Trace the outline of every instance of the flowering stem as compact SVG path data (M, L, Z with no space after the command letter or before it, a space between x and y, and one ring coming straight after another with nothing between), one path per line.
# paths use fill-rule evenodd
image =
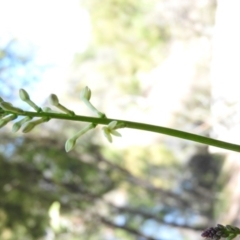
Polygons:
M25 111L18 114L19 116L38 117L47 117L53 119L59 119L75 121L88 122L95 124L99 124L108 125L111 121L116 121L124 127L152 132L159 133L180 138L187 140L189 140L200 143L225 149L230 150L237 152L240 152L240 145L235 144L227 142L225 142L210 138L190 133L182 131L164 127L153 125L143 123L127 121L118 119L102 118L91 117L78 115L69 115L60 113L44 112L37 112ZM9 115L12 112L6 111Z

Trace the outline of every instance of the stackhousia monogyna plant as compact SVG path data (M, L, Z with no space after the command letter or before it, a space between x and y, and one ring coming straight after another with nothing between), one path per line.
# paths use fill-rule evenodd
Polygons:
M58 109L58 111L53 110L49 107L42 108L36 105L31 99L26 90L22 89L19 90L19 94L20 98L34 109L34 111L26 111L18 107L14 106L10 103L0 98L0 128L19 117L21 117L21 119L15 122L12 127L12 131L17 132L20 128L24 134L25 133L29 132L39 125L52 119L59 119L72 121L89 122L84 128L77 132L66 141L65 146L65 150L68 152L74 148L78 139L84 134L99 125L104 125L102 128L104 136L106 137L109 142L112 142L112 137L115 136L120 137L121 135L117 130L124 128L129 128L147 131L164 134L208 145L230 150L237 152L240 152L240 145L222 141L190 133L169 128L142 123L129 121L118 119L113 119L109 118L103 113L97 110L90 101L91 97L91 90L86 86L80 93L80 98L92 111L97 117L84 116L75 114L75 112L67 108L60 103L58 97L54 94L50 95L49 100L51 105ZM231 225L224 226L218 223L217 227L210 227L203 232L201 236L208 239L219 240L222 238L226 238L226 240L231 240L240 234L240 229Z

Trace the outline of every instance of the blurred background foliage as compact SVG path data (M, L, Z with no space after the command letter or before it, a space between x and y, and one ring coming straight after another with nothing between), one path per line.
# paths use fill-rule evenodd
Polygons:
M1 138L1 165L0 169L1 183L1 196L0 203L1 229L2 239L33 239L38 239L51 233L48 211L53 202L59 202L61 207L61 213L58 227L55 233L58 239L100 239L99 236L107 236L109 228L118 229L123 229L114 231L116 237L120 236L125 232L126 239L134 239L141 236L147 239L156 239L145 236L142 230L150 220L155 222L160 226L165 225L181 229L200 230L205 227L207 222L214 218L214 203L217 192L221 186L216 180L220 173L222 161L206 153L194 155L184 167L165 149L156 145L148 149L130 148L113 159L105 157L107 151L100 146L89 143L84 146L80 146L79 152L65 153L62 142L59 135L54 138L42 138L34 135L16 138L8 135Z
M58 239L63 240L87 239L92 240L104 239L108 240L123 239L129 240L182 239L193 237L198 239L201 231L216 220L225 205L225 198L219 194L223 187L228 175L222 172L224 156L209 153L208 147L200 146L188 142L161 136L146 144L137 144L124 132L124 138L119 140L127 143L119 148L105 144L97 132L91 132L82 138L75 150L65 154L64 145L65 139L84 124L66 122L52 121L25 135L11 135L8 128L1 129L0 162L0 238L4 240L29 240L33 239L46 240ZM149 113L154 101L159 116L160 104L167 105L167 101L161 102L158 98L148 101L157 85L161 87L162 81L153 82L145 80L147 74L164 63L175 44L186 46L198 45L199 41L205 41L209 44L211 37L211 30L214 24L215 1L185 1L181 2L162 0L106 0L102 1L89 0L81 1L82 5L90 14L92 27L92 37L87 50L81 54L76 54L73 68L67 80L70 87L66 90L63 102L74 108L79 105L73 99L77 97L81 88L87 84L93 91L93 100L105 113L130 120L155 120ZM209 85L209 70L210 53L206 54L198 59L188 91L181 99L180 107L173 109L172 116L168 122L168 126L179 128L209 136L211 132L211 125L209 121L211 96ZM42 66L34 65L33 55L27 51L21 52L22 47L15 48L20 42L15 39L0 48L0 94L4 99L17 101L15 93L19 86L27 89L32 82L41 78ZM135 132L135 139L144 139L145 135L140 132ZM136 107L140 113L133 112Z
M96 67L98 71L102 72L107 80L112 81L123 91L133 94L138 94L140 89L137 75L139 70L144 71L148 71L164 57L159 53L162 49L164 42L169 38L166 29L160 29L155 23L151 22L149 15L154 7L154 2L144 1L114 1L108 0L103 3L98 1L85 1L84 3L91 12L93 39L91 45L84 55L81 55L79 60L87 61L86 60L98 59L100 60Z

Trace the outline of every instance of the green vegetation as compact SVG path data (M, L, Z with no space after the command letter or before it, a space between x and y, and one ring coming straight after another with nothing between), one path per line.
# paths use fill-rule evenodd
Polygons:
M35 240L55 239L62 240L137 239L152 240L170 238L179 239L180 232L184 232L183 237L188 238L184 233L196 231L197 235L211 223L216 221L220 211L229 204L223 190L227 182L222 173L224 157L209 153L208 147L197 143L216 146L239 152L240 146L208 138L211 130L206 121L210 111L211 96L207 79L209 69L200 63L196 72L196 78L188 96L184 101L184 108L175 115L170 128L140 123L144 120L130 122L131 118L125 115L126 110L140 109L141 116L147 115L149 106L138 100L148 100L152 83L145 76L160 65L171 50L170 44L184 40L186 46L191 45L192 40L204 35L213 24L213 7L211 2L205 6L190 1L176 7L169 1L142 0L138 1L128 0L80 1L90 14L92 26L92 39L85 53L76 55L74 77L69 79L70 88L63 102L54 93L50 97L50 104L46 107L38 106L34 101L34 94L29 94L21 88L30 89L26 82L18 85L19 76L15 73L12 79L5 71L12 70L11 66L4 65L6 58L10 59L8 47L0 50L0 68L1 120L0 173L0 240ZM125 135L129 128L153 132L156 139L148 145L138 145L134 142L127 146L117 148L102 143L97 130L110 141L121 134L120 141L128 140ZM82 105L77 108L81 115L72 110L68 100L77 99L81 94L81 102L86 104L95 118L82 112ZM237 230L219 226L210 229L216 231L223 229L222 233L234 236ZM20 103L15 93L21 87L20 98L24 103ZM25 111L25 103L32 107L35 111ZM94 95L88 88L81 92L85 85L92 86ZM142 131L135 131L136 138L142 138ZM197 134L175 130L174 128L188 130ZM109 114L109 105L117 110ZM113 116L119 112L117 119L108 117ZM170 91L166 103L172 98ZM29 134L15 133L19 130ZM106 110L106 115L98 110ZM156 109L161 115L161 108ZM11 134L9 127L15 132ZM157 78L155 84L161 80Z

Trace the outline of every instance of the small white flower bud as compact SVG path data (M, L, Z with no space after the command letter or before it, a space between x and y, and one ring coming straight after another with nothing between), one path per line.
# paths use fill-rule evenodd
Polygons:
M9 115L6 117L1 119L0 122L0 128L4 126L8 123L18 117L16 116L18 115L12 114L10 115Z
M30 121L32 118L28 116L25 117L19 121L14 123L12 127L12 132L16 132L20 129L22 125L28 121Z
M51 94L49 98L50 102L53 106L58 106L59 105L59 101L57 96L55 94Z
M91 90L86 86L85 88L81 90L80 95L80 97L81 99L85 99L89 101L91 97Z
M30 132L35 126L35 123L33 122L29 122L25 124L22 130L23 134L24 133Z
M21 99L21 100L26 101L30 100L29 94L23 89L20 89L19 91L19 95Z
M76 144L76 139L77 141L76 137L71 137L73 138L70 138L66 141L65 146L65 151L68 152L73 149Z
M24 112L22 109L14 107L11 103L7 102L0 102L0 108L1 106L4 110L12 112L18 114L20 114Z
M21 127L21 121L17 121L19 122L14 123L12 127L12 132L17 132Z
M67 140L65 144L65 148L66 152L68 152L73 149L76 144L77 140L84 134L90 130L96 127L96 124L91 123L85 127L78 132L72 137Z

